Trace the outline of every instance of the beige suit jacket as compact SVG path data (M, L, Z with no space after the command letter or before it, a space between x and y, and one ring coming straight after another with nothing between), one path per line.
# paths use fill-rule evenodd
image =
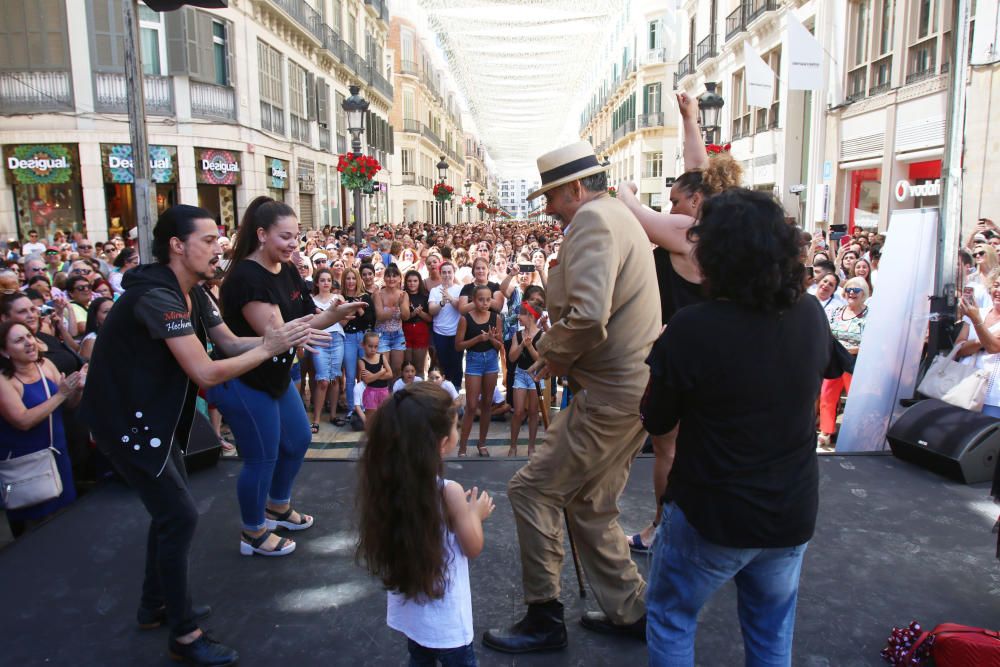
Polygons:
M569 376L593 397L631 413L638 414L639 402L649 379L645 360L660 331L660 306L654 265L649 241L639 222L623 203L609 196L601 196L582 206L571 221L559 252L557 265L548 271L546 305L553 324L537 346L542 357L569 368Z

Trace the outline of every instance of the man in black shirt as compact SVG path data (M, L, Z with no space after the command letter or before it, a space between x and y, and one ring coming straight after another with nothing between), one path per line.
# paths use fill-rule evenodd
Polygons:
M784 222L783 210L768 195L732 189L708 201L692 233L697 242L695 251L710 301L678 310L650 356L651 378L642 407L643 423L652 435L665 434L679 424L676 455L669 478L647 594L647 634L651 664L694 664L694 638L698 611L715 590L734 577L739 593L739 613L749 664L789 664L799 575L806 544L814 532L818 503L818 472L815 449L815 404L823 378L841 375L846 354L840 354L818 301L803 295L803 267L799 261L798 232Z
M193 608L188 593L188 554L199 512L188 489L182 454L193 422L198 386L209 387L245 373L276 354L325 335L310 328L308 316L268 331L263 338L236 337L222 321L217 310L197 284L214 276L213 258L219 254L218 231L209 213L197 207L178 205L162 213L154 230L153 253L158 263L135 268L127 273L122 284L127 289L108 315L95 346L79 415L88 422L99 448L136 491L151 516L143 589L137 620L142 628L153 628L167 622L172 630L167 649L172 657L198 665L230 665L238 659L236 651L213 640L198 627L197 620L209 612L208 608ZM230 357L220 361L210 359L205 349L208 337Z

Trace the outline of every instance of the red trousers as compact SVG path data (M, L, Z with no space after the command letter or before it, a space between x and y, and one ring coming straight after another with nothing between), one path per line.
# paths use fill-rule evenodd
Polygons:
M850 373L845 373L840 378L832 379L825 379L822 384L819 403L820 431L828 436L836 431L836 420L841 392L849 394L852 377Z

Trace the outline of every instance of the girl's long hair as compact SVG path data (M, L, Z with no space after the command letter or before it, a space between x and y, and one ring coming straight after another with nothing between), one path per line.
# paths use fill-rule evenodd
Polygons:
M359 519L359 537L355 558L373 575L379 578L387 589L411 598L440 599L445 594L447 561L444 535L446 518L440 481L443 469L439 441L449 436L455 423L456 412L448 393L432 382L409 384L383 403L368 422L367 443L360 460L357 493L357 515Z

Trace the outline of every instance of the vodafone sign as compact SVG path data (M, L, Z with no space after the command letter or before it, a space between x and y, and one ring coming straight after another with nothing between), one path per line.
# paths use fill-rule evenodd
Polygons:
M941 192L941 181L938 179L933 181L918 185L911 185L908 181L904 180L898 181L895 187L894 194L898 202L903 202L912 197L921 197L940 196Z

